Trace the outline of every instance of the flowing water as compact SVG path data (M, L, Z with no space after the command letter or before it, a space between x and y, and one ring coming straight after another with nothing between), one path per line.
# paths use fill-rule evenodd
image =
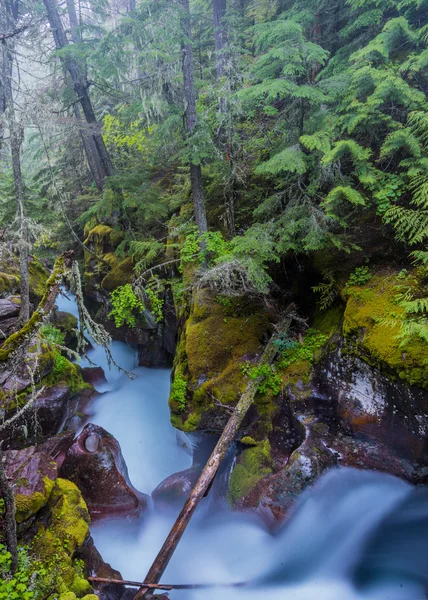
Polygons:
M425 600L428 577L428 492L426 488L417 489L389 475L344 468L330 471L300 497L288 522L274 534L270 533L256 517L230 512L226 502L211 502L214 489L199 507L184 535L163 577L166 583L218 583L250 582L247 586L175 591L170 596L177 600L365 600ZM169 422L168 400L169 370L137 368L135 350L118 341L112 343L112 352L117 363L137 374L133 382L116 369L108 370L103 351L97 347L89 352L90 359L104 368L108 382L99 389L104 393L93 402L91 420L113 434L120 443L132 483L139 490L149 494L166 476L191 466L191 457ZM104 559L121 572L124 578L141 581L161 546L179 510L166 512L152 507L138 522L124 518L97 522L92 527L92 536ZM74 300L61 297L58 301L59 309L77 314Z

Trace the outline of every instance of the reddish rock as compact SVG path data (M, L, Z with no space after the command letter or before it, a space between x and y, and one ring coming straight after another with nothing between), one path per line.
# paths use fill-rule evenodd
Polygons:
M61 476L71 480L79 487L86 502L92 517L103 517L118 514L136 515L147 506L148 496L137 491L131 484L119 444L112 435L99 426L88 423L68 451L65 459L61 468Z
M7 477L11 483L14 490L17 514L16 515L17 521L20 523L28 519L35 514L47 503L55 481L58 475L58 465L47 452L38 451L34 445L21 450L9 450L4 453L5 463L5 470Z
M157 505L170 506L179 503L184 503L194 486L203 468L199 466L194 466L184 470L173 474L168 477L159 484L152 493L153 500Z
M4 340L8 337L13 333L18 330L19 317L17 315L16 317L12 317L1 320L0 327L2 334L0 341L0 345L2 345Z
M49 455L56 462L59 468L60 468L68 450L72 444L74 439L75 431L67 431L67 432L58 434L58 435L48 438L45 442L36 446L37 451L42 451Z
M97 366L95 367L85 367L81 369L82 378L85 382L90 384L94 386L102 384L107 383L104 371L101 367Z
M37 411L37 417L40 428L45 436L51 436L60 432L69 414L70 409L69 405L70 395L69 387L64 383L60 383L44 390L42 394L36 400L33 405L34 410Z
M55 435L61 431L70 413L74 411L74 403L70 399L70 391L67 385L62 382L56 385L45 389L28 410L16 420L5 428L0 435L0 439L4 441L5 448L10 449L18 449L32 443L43 441L44 438ZM6 414L6 418L10 417L15 413L11 411L10 414Z

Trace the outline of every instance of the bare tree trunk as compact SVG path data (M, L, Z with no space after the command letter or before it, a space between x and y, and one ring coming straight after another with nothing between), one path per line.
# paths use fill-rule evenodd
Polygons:
M216 68L217 79L220 80L226 72L226 58L225 51L227 44L227 36L225 20L226 10L226 0L213 0L214 35L215 48Z
M85 150L89 155L92 151L96 156L94 160L87 155L89 164L96 163L102 169L102 179L113 174L113 167L96 118L88 92L89 84L85 75L75 58L69 55L64 58L64 65L70 76L76 96L79 101L89 128L88 135L93 139L93 146L86 145ZM59 51L69 45L67 37L59 15L56 0L43 0L45 6L56 47Z
M264 378L263 375L250 380L246 388L227 423L220 438L217 443L190 495L144 580L147 583L153 584L159 582L187 526L199 503L206 493L220 465L244 418L253 401L258 389ZM271 364L278 350L273 343L276 336L272 336L261 357L260 364ZM135 596L133 600L139 600L143 598L147 600L152 597L152 589L142 587ZM289 328L290 318L284 318L279 326L280 331Z
M11 77L13 61L10 46L14 44L12 37L8 43L2 43L2 84L4 95L4 101L10 137L10 144L14 185L14 190L17 206L17 214L19 226L19 238L18 242L20 273L20 292L21 296L20 319L22 325L29 320L30 313L29 290L28 251L28 230L25 212L25 196L21 165L21 147L23 139L23 131L16 119ZM0 21L13 25L15 23L13 15L6 14Z
M11 555L11 567L12 573L16 571L18 564L17 535L15 515L15 504L13 491L8 482L3 465L3 453L0 442L0 496L3 500L4 504L4 508L2 517L4 530L6 539L6 545Z
M83 148L88 162L89 169L99 191L103 190L104 171L93 137L83 122L78 104L74 104L74 113L78 126ZM71 37L74 44L80 43L82 39L74 0L66 0L68 16L70 25Z
M66 0L67 8L69 19L71 35L72 40L74 44L81 42L81 36L74 0Z
M196 93L194 79L194 65L189 0L179 0L183 9L182 24L184 39L182 47L182 67L184 82L184 93L186 105L186 128L189 135L193 133L197 123L196 100ZM200 236L208 231L203 191L201 167L200 164L191 164L190 168L192 192L196 225L197 225Z

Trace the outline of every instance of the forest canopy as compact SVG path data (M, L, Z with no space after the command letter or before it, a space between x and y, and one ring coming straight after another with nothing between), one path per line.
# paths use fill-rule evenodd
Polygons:
M425 242L428 229L428 2L424 0L268 0L158 0L88 0L77 4L72 0L8 0L2 4L0 30L2 38L0 110L3 116L1 139L0 217L5 234L16 247L48 257L82 244L99 224L120 233L120 242L114 245L115 260L132 257L136 275L175 257L201 265L200 277L226 294L244 291L267 294L283 261L326 251L355 256L356 264L387 248L422 265L428 264ZM327 286L332 276L328 266L320 273Z

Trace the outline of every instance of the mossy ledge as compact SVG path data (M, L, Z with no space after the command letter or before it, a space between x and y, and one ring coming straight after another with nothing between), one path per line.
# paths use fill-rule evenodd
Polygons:
M222 430L219 424L210 423L210 412L214 415L219 412L215 404L233 405L237 402L247 383L242 374L241 366L247 360L255 360L263 347L263 340L268 332L270 323L269 317L262 307L250 304L242 299L235 299L232 306L226 306L209 295L208 290L195 291L189 316L182 316L179 338L174 364L174 375L169 403L171 411L171 421L174 426L185 431L195 430L203 423L205 429Z
M358 354L362 359L390 375L397 375L409 384L428 389L428 365L426 360L428 345L425 341L416 336L406 339L399 339L406 316L405 311L399 300L400 291L409 287L417 291L418 285L417 273L411 272L404 275L390 269L376 272L365 285L346 287L343 294L346 305L343 326L343 333L348 342L348 350Z

